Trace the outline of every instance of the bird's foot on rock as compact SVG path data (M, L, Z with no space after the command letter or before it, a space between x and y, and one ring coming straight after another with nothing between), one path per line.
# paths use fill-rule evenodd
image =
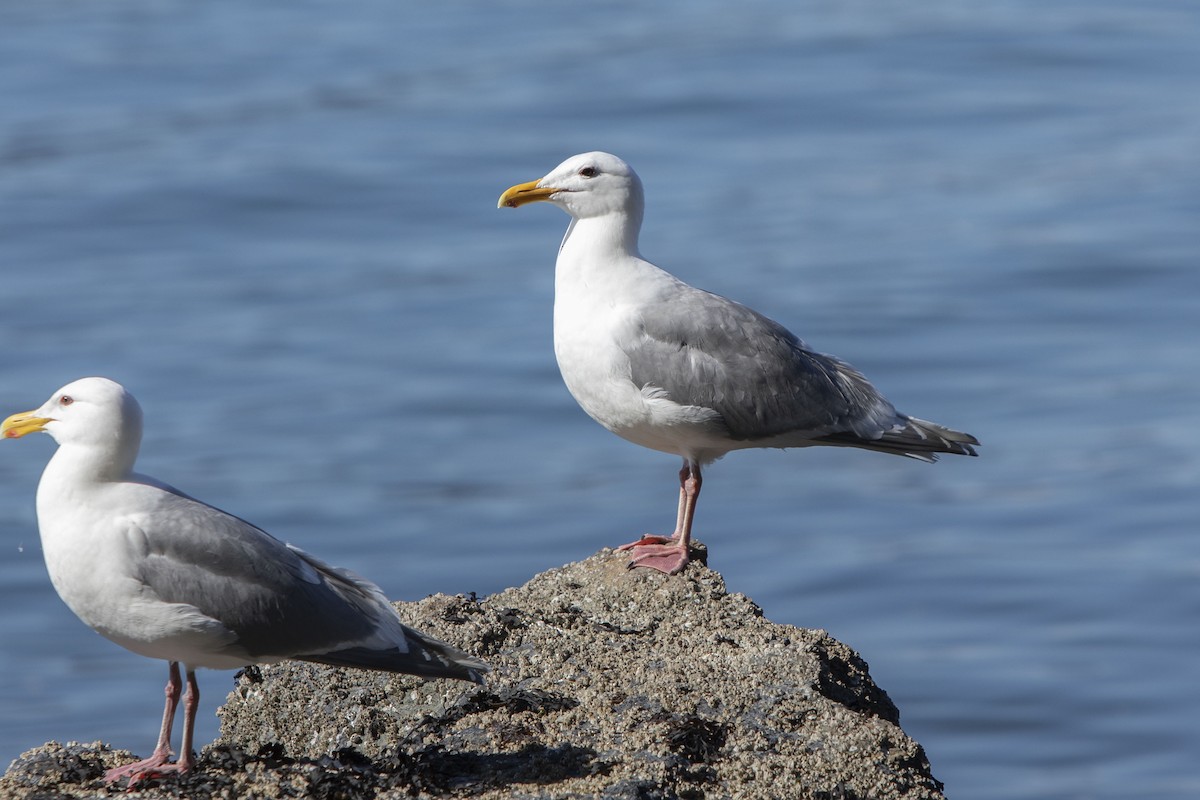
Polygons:
M109 770L105 774L104 779L105 783L112 783L124 778L129 777L127 789L132 789L136 784L145 779L164 776L168 774L188 772L192 766L192 760L183 760L173 763L169 761L170 753L156 753L146 759Z
M681 548L678 541L666 540L670 543L637 544L630 547L632 553L632 557L629 563L629 568L643 567L656 570L672 576L682 571L689 561L689 554L687 548Z
M633 549L650 545L665 545L679 542L674 535L670 537L648 534L644 534L639 540L622 545L616 548L619 551L633 550Z

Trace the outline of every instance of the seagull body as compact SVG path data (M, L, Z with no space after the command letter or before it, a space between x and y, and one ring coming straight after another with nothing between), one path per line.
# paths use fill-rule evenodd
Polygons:
M146 760L108 772L107 781L129 776L131 785L143 777L192 768L192 739L198 692L194 673L196 668L229 669L292 658L335 665L482 682L486 664L404 625L378 586L346 570L333 567L239 519L133 470L141 439L142 415L136 400L118 384L103 378L85 378L63 387L39 409L7 418L0 427L0 435L9 439L44 430L60 444L45 470L37 491L38 522L48 573L57 592L79 618L105 637L142 656L170 661L163 726L155 753ZM171 724L181 691L179 664L184 664L188 680L183 742L178 763L169 764Z
M593 152L570 157L543 178L511 187L500 196L499 206L515 207L546 200L572 216L558 253L555 272L554 347L563 381L582 408L602 426L636 444L683 457L676 529L670 537L648 536L620 548L632 550L632 564L674 573L686 566L694 511L701 484L701 467L736 449L767 447L845 446L876 450L933 462L937 453L974 455L975 437L899 413L859 372L837 358L815 352L783 326L745 306L687 284L641 257L637 244L645 207L641 180L627 164L612 154Z

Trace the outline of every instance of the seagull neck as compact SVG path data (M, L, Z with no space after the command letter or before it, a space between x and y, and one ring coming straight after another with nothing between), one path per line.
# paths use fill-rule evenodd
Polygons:
M116 482L124 480L131 474L137 452L136 448L130 450L82 444L72 444L59 447L48 463L43 475L43 483L51 482L60 485L73 485L78 486Z
M596 260L611 260L624 257L638 257L638 242L641 220L618 213L610 213L602 216L572 219L560 247L559 258L577 262Z

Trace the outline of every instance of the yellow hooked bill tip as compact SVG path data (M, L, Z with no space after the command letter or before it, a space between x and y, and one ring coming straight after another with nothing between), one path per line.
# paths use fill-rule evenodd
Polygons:
M36 417L32 411L11 415L0 424L0 437L7 438L19 438L30 433L43 431L46 424L52 420L46 418Z
M500 196L497 206L499 208L507 207L516 208L529 203L547 200L560 190L548 187L539 187L539 181L535 180L510 187Z

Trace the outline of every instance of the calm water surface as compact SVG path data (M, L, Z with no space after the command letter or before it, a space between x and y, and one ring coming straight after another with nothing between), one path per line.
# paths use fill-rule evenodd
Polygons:
M589 4L459 2L416 11L386 3L185 4L171 0L135 0L118 5L0 3L0 345L0 412L28 410L72 378L104 373L130 386L148 412L140 467L412 600L435 591L490 593L673 521L676 461L623 443L585 418L560 383L550 343L553 256L567 218L551 207L496 211L498 192L588 148L615 151L639 169L649 193L642 252L688 281L753 305L864 370L902 410L976 433L984 457L925 464L856 451L738 452L710 469L696 529L732 590L750 594L774 621L826 629L861 652L954 798L1185 798L1200 795L1197 486L1200 482L1196 301L1200 293L1200 9L1170 2L924 3L917 10L832 2ZM36 436L0 450L0 763L48 739L103 740L144 753L153 746L165 669L92 635L57 599L44 572L33 509L33 489L54 443ZM211 741L231 673L204 673L200 741Z

